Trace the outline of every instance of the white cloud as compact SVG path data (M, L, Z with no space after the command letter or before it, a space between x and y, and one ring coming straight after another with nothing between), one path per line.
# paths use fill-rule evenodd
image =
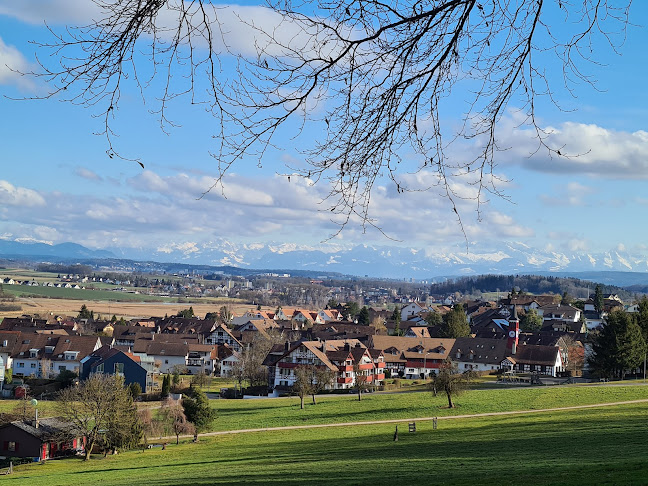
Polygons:
M45 200L40 194L33 190L20 187L16 187L10 183L4 180L0 180L0 203L10 206L35 207L45 206Z
M0 37L0 84L11 84L27 90L33 86L33 82L27 77L19 73L25 73L31 70L30 64L24 57L19 50L12 46L6 44Z
M78 167L75 172L79 177L89 180L96 181L101 181L104 179L96 173L95 172L83 167Z
M45 20L49 24L65 24L75 22L81 22L86 23L92 20L100 11L96 3L91 1L65 0L22 0L18 1L8 0L0 0L0 15L12 17L24 22L37 25L42 25Z
M568 183L555 186L555 195L541 194L539 197L541 201L548 205L561 207L568 206L586 206L586 197L591 194L595 193L595 190L591 187L583 185L577 182L570 182Z
M505 118L500 126L499 139L501 145L511 147L509 150L496 154L497 162L521 165L528 169L541 172L566 174L577 173L582 175L599 176L611 179L625 179L648 178L648 132L641 130L633 132L614 131L592 124L566 122L554 127L543 128L547 134L544 143L555 150L560 150L562 155L549 154L545 147L538 148L538 141L533 130L526 127L519 127L512 118Z

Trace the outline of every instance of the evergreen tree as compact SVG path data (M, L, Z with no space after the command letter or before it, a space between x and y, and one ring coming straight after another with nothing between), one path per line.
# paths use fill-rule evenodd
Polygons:
M392 320L395 320L394 335L398 336L402 336L402 332L400 328L401 318L401 308L398 306L396 306L393 312L392 316Z
M168 374L164 375L161 390L161 397L164 398L168 397L170 393L171 382L170 381L170 377Z
M535 332L539 331L542 327L543 322L543 318L539 316L535 309L530 309L521 316L520 321L520 328L524 331Z
M360 311L358 314L358 324L363 325L367 325L370 323L370 319L369 312L366 306L364 306Z
M606 323L593 343L593 354L590 360L590 365L595 372L602 376L623 379L626 373L640 366L646 356L646 344L643 337L641 328L629 314L620 310L615 310L608 315Z
M636 315L637 322L642 330L643 337L648 345L648 299L645 295L641 300L638 305L638 311Z
M198 389L193 389L191 397L186 397L182 400L182 404L187 420L194 425L197 437L198 433L207 430L212 422L216 417L216 413L210 406L209 401L205 393Z
M464 310L462 304L455 304L451 312L446 313L443 317L443 323L441 327L441 336L451 338L465 337L469 336L471 330Z
M83 304L77 317L80 319L91 319L93 313L89 310L85 304Z
M443 317L440 313L432 311L430 311L425 318L426 324L429 326L439 326L443 324Z
M595 292L593 300L594 300L594 305L595 309L599 314L603 311L604 305L604 300L602 291L601 287L598 283L595 288Z
M357 302L352 301L346 303L343 309L343 312L346 318L347 315L349 320L354 321L360 312L360 308Z

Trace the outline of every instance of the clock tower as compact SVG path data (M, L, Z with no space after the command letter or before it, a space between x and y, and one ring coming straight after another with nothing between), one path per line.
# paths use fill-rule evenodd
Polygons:
M512 313L509 319L509 326L507 346L507 350L511 355L515 355L517 348L519 336L519 319L517 313L517 309L514 304Z

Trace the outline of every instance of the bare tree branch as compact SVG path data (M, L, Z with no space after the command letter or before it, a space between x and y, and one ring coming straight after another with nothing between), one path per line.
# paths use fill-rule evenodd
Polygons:
M342 228L351 223L381 228L370 216L373 189L389 180L398 193L422 189L408 186L406 175L422 172L435 174L432 184L424 188L449 201L457 221L462 225L458 204L467 198L475 202L478 214L490 195L506 197L498 188L497 153L508 148L498 144L498 127L508 108L517 107L525 125L532 126L540 149L552 156L568 156L564 148L551 145L537 118L538 100L554 100L554 88L547 74L556 57L562 66L564 87L575 96L577 85L595 83L582 66L597 62L594 46L601 38L615 50L623 41L631 0L447 0L383 2L376 0L302 0L268 0L266 23L239 13L238 23L232 24L232 10L204 0L94 0L103 14L91 24L55 32L51 43L38 45L51 54L38 73L53 87L48 96L95 108L102 121L110 157L121 156L116 151L112 126L121 100L122 86L133 82L146 100L156 99L152 108L165 132L175 126L168 113L176 99L202 105L215 117L213 155L218 169L213 190L237 161L252 158L261 166L265 152L287 134L298 139L305 165L287 168L286 177L299 176L330 188L321 208ZM250 35L250 48L228 45L234 27ZM305 128L321 133L311 144L304 144ZM474 151L468 155L456 149L468 139ZM468 184L474 189L467 195L459 189Z

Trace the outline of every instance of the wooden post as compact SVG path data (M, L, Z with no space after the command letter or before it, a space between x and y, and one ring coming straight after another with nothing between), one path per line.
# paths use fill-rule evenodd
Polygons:
M396 425L394 436L394 441L398 441L398 426Z
M433 430L436 430L437 428L437 417L434 417L433 420Z

